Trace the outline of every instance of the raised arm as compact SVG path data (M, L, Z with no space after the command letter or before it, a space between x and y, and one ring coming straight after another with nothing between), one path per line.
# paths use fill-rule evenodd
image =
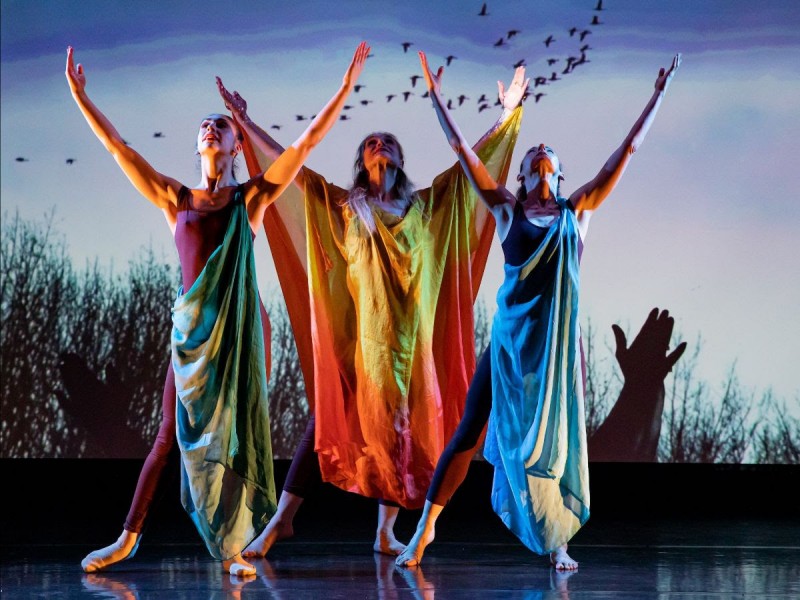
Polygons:
M430 69L424 52L418 52L422 69L433 105L441 126L449 143L456 154L469 180L482 200L493 210L498 207L513 201L513 195L503 186L498 184L488 171L476 153L476 149L469 146L441 97L441 80L444 68L440 67L435 75ZM519 67L516 72L508 93L505 93L502 83L498 82L501 98L504 102L504 113L500 123L521 100L528 82L524 78L524 67ZM506 103L513 105L510 109L505 108Z
M74 64L72 47L67 48L66 76L74 99L93 132L111 154L133 185L145 198L164 211L170 224L174 223L174 211L181 186L179 182L158 172L137 152L128 146L112 124L88 97L85 90L86 82L83 66Z
M621 145L610 157L595 178L575 191L570 197L570 201L575 208L579 218L585 222L588 218L588 214L599 206L615 187L626 168L633 153L637 151L644 139L654 119L669 85L682 60L681 54L677 54L674 58L672 64L668 70L661 68L655 83L654 93L643 111Z
M245 198L251 225L256 226L261 223L267 206L277 199L290 183L294 180L313 149L324 137L338 119L340 113L362 70L370 50L366 42L362 42L356 50L343 78L341 87L320 111L296 141L284 151L266 171L250 180Z

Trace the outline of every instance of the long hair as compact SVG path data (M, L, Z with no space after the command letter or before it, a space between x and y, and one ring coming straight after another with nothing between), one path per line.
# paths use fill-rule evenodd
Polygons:
M365 167L363 158L367 140L376 136L384 136L392 139L397 145L400 152L401 164L405 161L402 148L394 135L383 132L374 132L364 137L357 150L353 168L353 183L348 192L346 203L370 234L376 233L376 225L373 214L368 203L369 181L369 174ZM396 196L412 203L418 200L414 186L402 168L398 166L397 173L393 190Z

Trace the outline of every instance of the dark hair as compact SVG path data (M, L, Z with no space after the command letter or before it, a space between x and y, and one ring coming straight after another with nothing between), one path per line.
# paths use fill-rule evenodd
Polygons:
M411 203L418 199L414 186L402 168L404 157L402 147L394 135L386 132L374 132L364 137L357 150L353 168L353 183L349 190L347 203L351 210L355 213L370 232L374 233L376 228L372 214L367 205L367 196L369 189L369 174L365 167L364 156L367 140L378 136L390 138L398 147L400 154L401 164L398 168L394 186L394 191L398 197L406 199Z

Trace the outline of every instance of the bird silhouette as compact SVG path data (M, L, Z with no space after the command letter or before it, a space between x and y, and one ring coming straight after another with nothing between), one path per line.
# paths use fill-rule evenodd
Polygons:
M347 115L340 115L339 120L350 120L351 118Z
M516 62L513 66L515 69L526 65L525 59L521 59L520 61Z
M478 104L481 104L489 102L489 101L485 94L481 94L480 98L477 101Z
M452 103L452 99L449 99L447 103L447 106L448 110L454 110L453 104Z
M600 11L604 10L602 4L602 0L598 0L597 4L594 10L596 11Z
M305 117L301 115L295 115L296 122L297 121L301 121L306 120L306 117Z
M462 94L457 97L458 101L458 105L461 106L464 102L464 101L469 99L468 97L463 94Z
M600 18L596 15L594 15L590 25L595 25L604 24L598 19Z
M452 61L456 59L457 59L457 57L452 55L450 55L446 57L446 66L450 66Z
M479 114L481 111L482 113L482 111L490 108L490 105L488 104L481 104L478 109Z
M402 46L405 54L408 50L411 45L413 45L413 43L409 42L404 42L403 41Z
M543 96L546 95L545 93L541 92L533 95L534 99L534 100L537 104Z
M545 85L547 84L547 80L545 77L541 76L536 76L534 80L534 87L537 87L541 85Z
M403 93L404 101L407 102L410 95L414 95L412 92L408 91L404 91Z
M509 40L516 35L520 33L520 30L512 30L514 29L507 31L507 39L509 39Z
M272 126L271 124L271 129L279 130L281 129L281 125L273 124Z
M356 84L353 89L354 89L354 92L359 93L362 88L367 87L363 84Z
M585 44L579 48L579 50L581 53L585 53L587 51L591 49L591 47L587 44Z
M487 10L487 4L485 3L483 3L481 10L478 14L478 16L488 16L489 14Z
M415 87L416 83L416 81L422 77L423 76L417 75L412 75L414 76L410 76L412 87Z
M548 58L547 61L548 66L551 66L555 64L560 59L554 58Z
M550 81L557 81L561 80L560 76L559 78L556 72L552 72L550 77L549 80Z
M161 138L165 137L163 133L164 132L157 131L159 132L155 132L153 135L154 138Z
M396 96L395 94L391 94L386 96L387 102L389 102Z
M572 37L577 33L578 29L577 27L573 27L569 29L569 33L570 37Z
M580 34L580 41L583 42L586 36L592 33L591 30L582 30Z
M345 105L341 108L344 110L349 110L353 108L353 106L351 105Z
M498 41L493 44L495 48L496 47L500 47L506 45L505 38L501 37Z
M545 46L549 48L550 45L555 41L556 41L554 37L551 35L549 35L544 41Z
M29 162L29 159L22 157L16 157L15 160L17 162Z
M75 164L74 163L76 159L72 158L67 158L65 162L69 165Z
M423 98L429 98L430 96L429 92L427 91L426 91L420 96Z
M366 106L374 101L366 99L360 101L360 104L364 106Z

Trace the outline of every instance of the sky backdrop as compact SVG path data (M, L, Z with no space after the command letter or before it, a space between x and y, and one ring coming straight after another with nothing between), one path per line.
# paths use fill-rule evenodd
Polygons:
M612 322L634 334L652 307L666 308L676 317L676 332L693 347L702 338L699 374L718 388L733 365L742 385L759 395L770 388L800 415L797 370L800 287L797 233L800 222L800 1L605 0L597 12L597 0L513 0L488 2L485 17L478 1L331 2L83 1L2 0L2 33L0 187L3 214L40 220L51 208L77 267L96 260L120 272L145 244L176 265L178 256L161 213L140 197L92 134L70 96L64 73L66 46L73 45L87 75L87 93L132 145L158 170L192 186L200 181L194 146L197 127L205 114L224 110L213 81L216 74L248 100L252 117L288 146L309 122L296 119L314 114L337 89L355 47L363 38L374 48L360 81L365 87L347 103L353 106L314 152L307 164L338 185L349 186L356 145L372 130L391 130L405 147L407 173L422 188L455 161L419 80L413 87L410 77L421 73L415 50L425 49L433 66L455 56L444 75L443 91L456 105L453 115L469 139L477 140L500 116L497 106L478 111L481 94L495 101L498 78L508 83L515 63L524 59L531 77L560 78L531 90L547 94L528 101L511 173L513 177L526 148L544 141L555 149L565 166L565 196L593 177L624 138L650 98L657 73L680 51L684 60L648 136L613 194L593 217L582 262L582 313L610 346ZM480 294L491 311L502 274L502 257L495 243ZM278 288L263 231L256 247L262 293ZM578 56L584 44L588 62L562 76L566 57Z

